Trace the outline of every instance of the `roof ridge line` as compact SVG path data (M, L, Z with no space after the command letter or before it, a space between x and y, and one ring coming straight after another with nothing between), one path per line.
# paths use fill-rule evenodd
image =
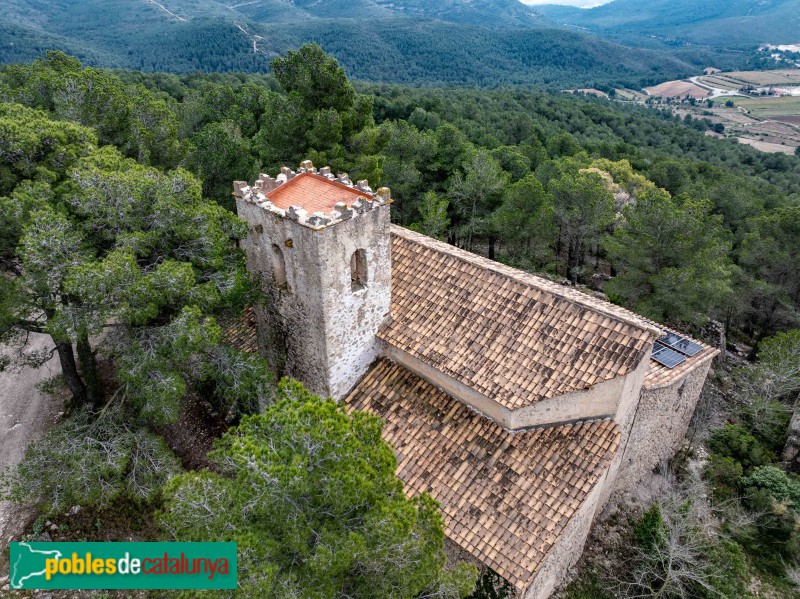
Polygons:
M354 185L347 185L331 175L326 176L318 172L307 171L298 172L298 173L273 189L264 194L269 198L270 194L276 194L293 186L293 184L304 178L314 177L323 182L329 184L346 191L366 197L369 199L375 198L376 194L371 191L367 191Z
M467 251L393 223L390 227L390 232L413 242L447 254L464 262L479 266L502 276L516 280L532 286L565 300L582 306L592 311L649 332L656 338L662 335L661 330L644 318L628 310L605 301L594 298L573 289L569 289L547 279Z

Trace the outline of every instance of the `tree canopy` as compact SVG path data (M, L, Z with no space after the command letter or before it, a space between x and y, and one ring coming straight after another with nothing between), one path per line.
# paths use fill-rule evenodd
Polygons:
M733 267L728 256L731 247L720 217L711 215L711 202L694 200L686 196L673 197L663 190L651 190L623 211L623 220L605 242L610 260L617 270L617 276L607 283L607 289L620 297L636 311L654 319L700 323L707 319L712 308L726 301L732 293L731 283Z
M189 472L173 479L166 488L167 501L160 522L179 541L237 541L239 545L240 588L249 594L267 597L410 599L420 596L427 589L436 589L439 597L465 597L475 584L475 569L461 565L451 572L444 572L443 521L436 503L426 494L410 500L405 497L402 482L395 477L396 460L391 448L381 439L381 420L366 413L347 414L343 406L312 395L298 383L285 380L279 386L277 402L260 414L244 417L238 427L225 434L211 454L216 471Z
M0 74L0 97L47 111L48 119L61 119L66 127L53 135L70 135L73 120L98 129L87 143L112 144L125 156L170 172L180 163L202 180L202 194L231 209L230 179L246 180L305 159L393 188L393 221L419 228L461 246L524 267L590 286L608 275L613 299L677 325L718 317L755 340L797 323L799 298L791 283L792 211L800 201L800 162L790 156L775 157L702 135L712 125L703 119L676 120L668 110L628 106L588 97L567 97L538 92L417 89L350 83L341 65L313 43L274 60L274 77L214 74L179 77L165 74L117 73L79 67L78 61L54 52L30 65L10 66ZM633 233L635 201L619 199L626 195L642 201L665 188L682 214L687 212L679 197L688 197L708 215L687 222L709 222L715 235L705 237L706 249L649 245L644 232ZM735 264L703 274L688 265L703 252L711 251L714 237L726 258L713 265ZM0 185L8 196L28 163L12 158L0 167ZM653 306L635 305L659 279L662 287L675 285L679 292L659 294ZM618 242L629 234L644 241L638 256L621 254ZM0 235L0 251L9 256L17 238L5 230ZM15 192L19 197L44 192L27 184ZM643 252L656 259L672 265L641 265ZM68 169L55 166L54 176L64 178ZM60 185L26 174L31 181ZM766 250L778 238L780 249ZM87 152L77 143L70 152ZM16 219L8 210L0 219ZM45 156L35 168L49 164Z
M0 318L5 336L18 331L47 332L54 340L66 381L76 403L87 401L97 409L100 399L91 339L111 325L132 330L165 324L188 308L209 312L233 302L246 288L242 253L233 243L244 235L246 226L229 211L202 198L200 184L189 172L180 169L164 172L123 157L112 147L95 148L93 134L80 126L54 122L43 113L17 106L1 105L0 127L14 152L4 163L12 176L9 195L0 199L4 217L3 264L12 274L0 284ZM170 381L157 377L146 382L152 391L161 384L169 386ZM72 351L75 343L81 368L80 374Z

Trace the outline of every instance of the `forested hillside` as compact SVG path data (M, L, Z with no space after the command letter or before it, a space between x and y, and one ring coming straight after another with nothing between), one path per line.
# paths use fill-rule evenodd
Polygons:
M367 81L424 85L458 85L488 87L503 85L537 84L563 88L591 83L626 82L635 86L648 81L660 81L675 74L680 77L692 74L697 68L689 61L646 50L635 50L577 33L552 29L504 31L501 35L490 29L474 26L446 24L433 21L394 20L377 22L362 33L353 36L354 23L345 21L329 22L323 27L310 23L283 25L270 28L266 34L276 50L299 46L306 42L315 42L340 60L354 78Z
M711 320L719 321L729 343L749 348L762 360L731 383L743 405L707 441L712 456L704 472L714 496L733 508L721 515L726 537L696 525L695 501L679 501L672 512L656 507L637 524L637 549L612 569L629 584L665 588L685 562L659 559L672 548L691 543L690 565L704 576L678 579L684 597L746 597L751 579L792 593L792 573L800 561L800 477L777 466L800 370L800 287L800 157L770 154L704 135L711 123L599 99L508 90L417 89L396 85L352 85L338 63L313 44L273 61L271 76L239 74L170 75L87 68L62 53L0 69L0 235L0 337L17 342L31 332L51 335L65 376L53 383L69 399L65 416L43 440L32 445L17 470L2 479L3 497L34 505L40 516L31 530L38 535L48 518L62 523L49 533L63 540L235 540L240 543L242 592L265 597L309 597L324 583L325 596L382 597L464 599L475 587L475 567L446 562L442 516L428 495L406 500L391 448L381 440L379 420L316 397L291 380L275 385L262 358L228 346L220 323L237 322L244 308L260 300L237 245L247 228L232 212L231 183L307 160L393 190L392 219L418 231L619 303L658 321L701 335ZM42 364L53 354L22 355L27 364ZM692 517L676 542L666 533ZM476 598L497 597L481 583ZM578 597L605 597L596 586ZM98 334L113 329L113 342Z
M362 80L420 85L462 85L488 87L501 85L536 84L557 87L581 87L611 83L637 87L695 74L709 62L731 67L744 65L748 57L722 58L705 49L685 49L676 55L628 47L596 38L571 28L558 28L515 0L480 3L381 2L289 3L272 1L239 3L234 9L213 0L167 2L163 8L148 2L55 0L49 3L0 0L0 62L30 61L49 49L64 50L95 66L178 73L235 71L242 72L267 72L270 59L307 42L316 42L345 65L352 77Z
M207 17L223 17L233 20L268 23L331 19L346 19L369 20L402 16L426 20L433 19L457 23L473 24L499 28L516 27L530 28L541 24L546 20L530 7L515 0L485 0L479 3L466 0L446 0L439 2L424 0L331 0L324 2L312 0L253 0L245 2L232 2L221 0L165 0L159 4L118 0L48 0L44 2L33 0L1 0L2 14L14 21L25 21L38 25L51 24L63 29L87 28L93 23L115 23L137 16L150 26L157 20L170 20L178 22Z

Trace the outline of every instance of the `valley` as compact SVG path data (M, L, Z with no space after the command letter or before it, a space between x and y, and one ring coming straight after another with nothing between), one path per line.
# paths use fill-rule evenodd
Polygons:
M781 69L762 71L738 71L726 72L708 68L708 74L669 81L645 88L638 93L630 90L620 89L615 90L614 98L621 101L639 103L650 107L668 108L681 118L705 119L718 127L707 132L708 135L732 139L765 152L794 154L800 146L800 69Z

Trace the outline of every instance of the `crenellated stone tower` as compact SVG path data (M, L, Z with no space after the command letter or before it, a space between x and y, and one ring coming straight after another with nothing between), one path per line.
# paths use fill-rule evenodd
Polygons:
M310 161L304 161L296 173L285 166L275 179L262 174L252 187L242 181L233 183L238 215L249 224L249 234L243 242L249 271L259 277L268 299L267 306L255 308L259 335L273 370L297 378L315 393L341 399L366 372L378 355L376 331L390 313L391 279L389 189L384 187L373 193L366 181L351 182L346 174L333 175L329 168L316 169Z

